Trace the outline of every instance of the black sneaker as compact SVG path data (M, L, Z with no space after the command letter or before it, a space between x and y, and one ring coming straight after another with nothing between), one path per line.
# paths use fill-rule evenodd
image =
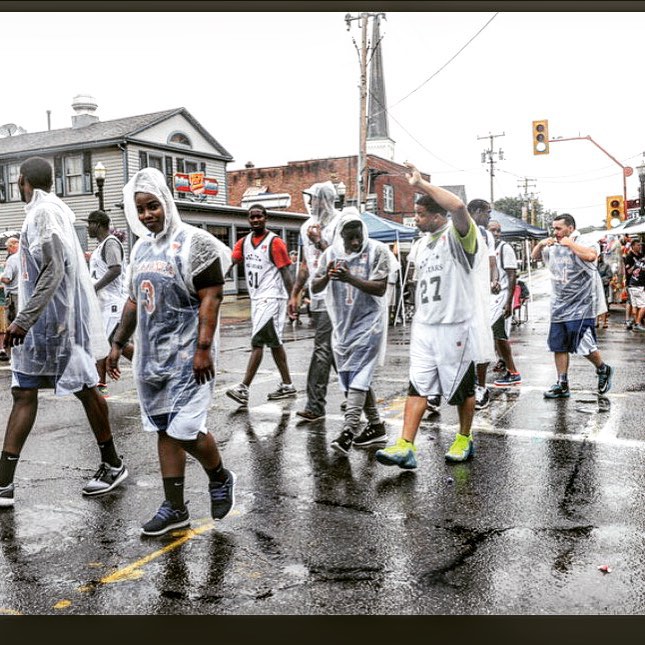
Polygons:
M231 470L223 469L228 475L226 482L209 482L209 492L211 500L211 516L215 519L222 519L228 514L233 507L234 503L234 487L236 479L236 475Z
M82 490L83 495L94 496L101 495L109 492L119 485L123 481L127 478L128 473L122 458L120 467L113 467L104 462L100 464L99 468L91 479L85 485Z
M11 483L4 487L0 487L0 508L5 507L12 507L14 504L14 485L15 484Z
M172 530L188 526L190 523L189 514L185 505L183 509L173 509L169 501L165 500L153 518L142 526L141 531L143 535L152 536L157 536L162 535Z
M331 444L332 448L341 453L347 455L352 445L354 437L353 433L349 430L345 429Z
M357 437L353 439L353 445L356 447L368 446L374 444L383 443L387 443L388 437L383 422L376 424L368 424Z
M8 355L5 350L0 350L0 361L4 362L8 362L10 359Z
M550 399L569 398L570 394L569 388L567 383L557 382L559 383L554 384L550 389L543 394L544 398Z
M596 371L598 378L598 393L603 394L607 393L611 389L613 370L614 369L605 363L604 369L599 369Z

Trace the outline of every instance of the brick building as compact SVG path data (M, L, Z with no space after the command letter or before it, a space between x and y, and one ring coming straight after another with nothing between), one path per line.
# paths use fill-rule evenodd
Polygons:
M284 208L294 212L306 212L302 192L315 183L329 180L336 185L344 183L346 192L345 205L356 205L357 169L357 155L352 156L289 162L284 166L257 168L249 162L244 169L227 171L228 200L230 205L237 206L248 203L250 197L263 203L266 198L274 209ZM411 217L414 212L413 205L418 194L404 176L408 169L400 164L373 154L367 154L367 164L366 210L402 224L405 217ZM431 176L422 172L423 177L429 181Z

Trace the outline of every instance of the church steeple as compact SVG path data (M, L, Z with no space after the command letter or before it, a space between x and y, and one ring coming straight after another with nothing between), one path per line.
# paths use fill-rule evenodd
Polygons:
M367 119L367 152L392 160L394 156L394 142L389 136L389 132L385 86L382 55L382 43L380 33L380 23L381 15L376 15L373 20L372 43L372 57L370 63L368 110Z

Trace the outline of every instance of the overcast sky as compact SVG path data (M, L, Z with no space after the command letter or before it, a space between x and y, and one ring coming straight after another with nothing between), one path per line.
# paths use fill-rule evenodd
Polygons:
M391 137L396 141L395 161L411 160L439 184L465 184L468 198L490 198L489 166L481 163L481 154L489 145L487 134L506 134L494 140L494 150L503 149L504 160L495 165L494 198L518 195L525 176L547 209L573 213L581 227L604 222L606 196L623 193L622 169L588 140L551 143L549 155L533 156L531 138L532 120L548 118L551 138L589 135L625 166L639 166L644 151L641 66L645 36L645 13L456 12L452 13L388 12L382 27L382 46ZM359 59L352 38L361 44L357 20L348 33L342 12L278 13L0 13L0 58L6 62L0 113L0 124L13 122L32 132L47 130L47 109L52 111L52 128L70 127L73 96L88 93L96 98L101 121L185 106L235 158L229 169L241 168L249 160L257 166L282 165L289 161L357 154L359 137ZM627 181L628 198L639 197L637 171Z

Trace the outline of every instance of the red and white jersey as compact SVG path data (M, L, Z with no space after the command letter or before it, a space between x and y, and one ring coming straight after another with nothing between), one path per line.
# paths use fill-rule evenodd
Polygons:
M280 298L287 299L288 295L280 269L291 264L284 241L273 232L267 231L265 236L258 239L254 238L252 233L248 235L237 243L233 253L234 260L239 260L240 250L243 259L250 299L271 298Z

